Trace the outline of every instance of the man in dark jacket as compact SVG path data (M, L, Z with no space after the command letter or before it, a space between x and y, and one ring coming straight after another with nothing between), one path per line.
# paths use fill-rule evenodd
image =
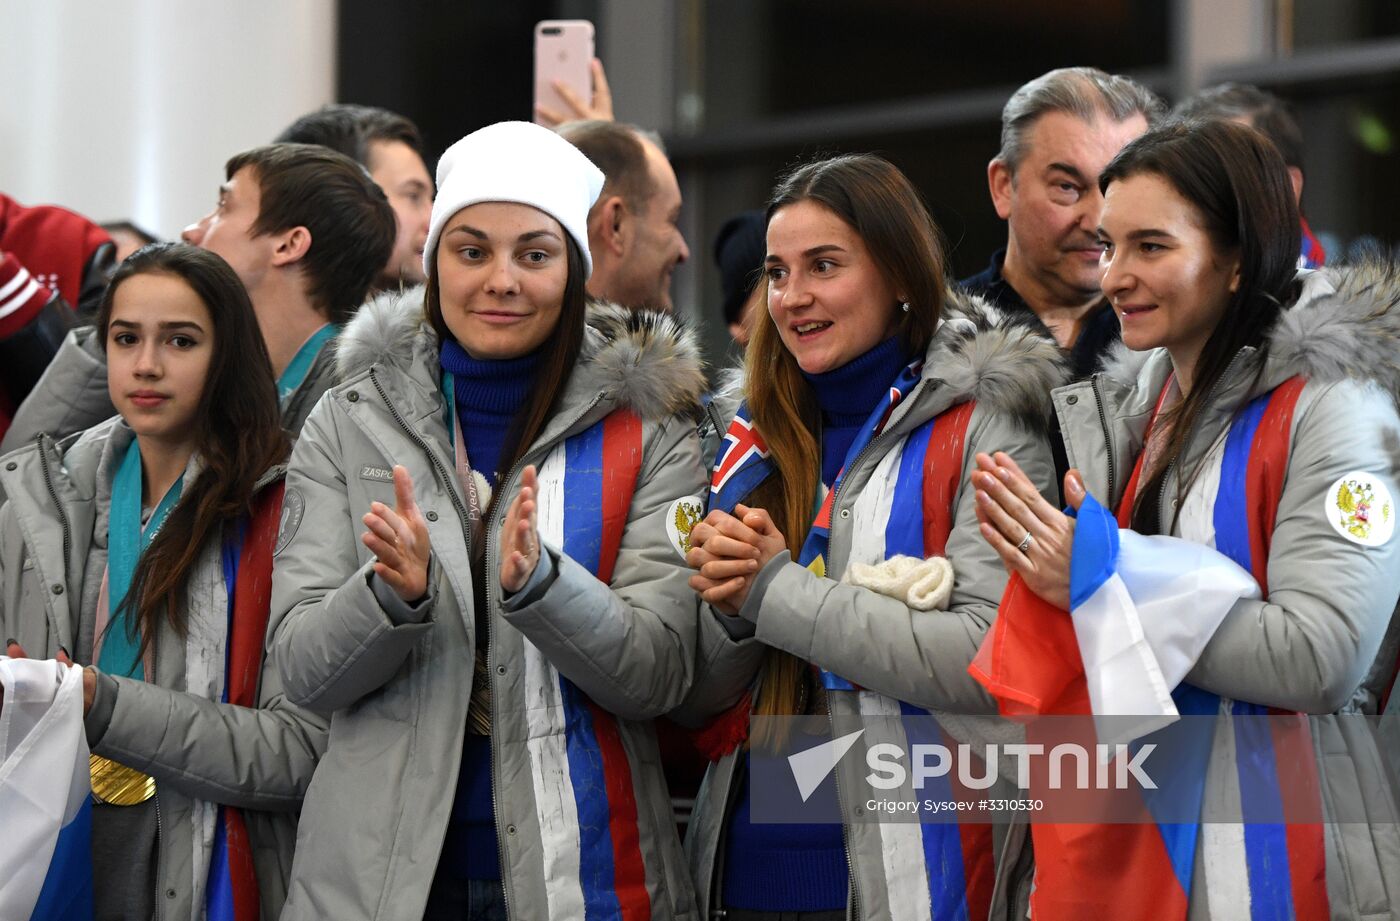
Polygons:
M1009 223L1008 246L994 254L988 269L960 282L965 291L983 296L1004 310L1031 313L1069 353L1075 379L1091 375L1107 348L1119 338L1119 323L1101 293L1097 225L1102 202L1097 176L1126 143L1146 131L1162 114L1165 106L1153 93L1130 79L1079 66L1051 71L1020 87L1007 102L1002 115L1001 149L988 165L989 190L998 215Z

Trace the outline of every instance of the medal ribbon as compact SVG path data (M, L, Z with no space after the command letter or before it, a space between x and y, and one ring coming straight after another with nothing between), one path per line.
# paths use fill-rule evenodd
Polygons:
M132 440L114 478L109 521L108 541L109 557L108 561L109 621L104 630L99 631L99 648L95 656L99 669L110 674L144 680L144 668L139 656L140 639L131 622L135 606L127 606L126 601L140 556L147 548L180 498L183 481L183 473L160 500L145 527L141 523L143 481L139 442Z
M183 480L183 473L163 496L144 528L141 523L143 481L139 441L132 439L114 478L109 520L106 623L101 623L104 605L99 605L99 620L94 658L102 672L145 681L145 668L140 656L140 638L132 622L134 607L125 604L140 556L149 545L180 498ZM117 762L95 754L90 756L90 781L94 797L98 802L113 805L135 805L150 799L155 793L154 778Z

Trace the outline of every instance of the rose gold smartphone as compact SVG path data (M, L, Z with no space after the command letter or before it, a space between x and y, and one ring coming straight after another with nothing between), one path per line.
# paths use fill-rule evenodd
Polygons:
M537 23L534 34L535 46L535 76L534 101L566 117L572 117L572 110L552 85L555 80L560 80L586 102L591 101L592 91L590 64L594 56L594 28L591 22L584 20L550 20ZM536 113L534 121L541 121Z

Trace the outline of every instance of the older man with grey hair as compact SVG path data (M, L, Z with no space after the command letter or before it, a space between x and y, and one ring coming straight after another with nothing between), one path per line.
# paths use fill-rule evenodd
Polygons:
M1003 309L1032 313L1068 352L1077 379L1095 371L1104 352L1119 336L1119 323L1101 294L1097 227L1102 201L1097 176L1121 148L1160 118L1165 106L1152 92L1128 78L1085 67L1052 70L1022 86L1010 97L1002 113L1001 149L988 165L988 182L994 206L1009 228L1007 246L995 254L988 269L961 282L963 289L985 297Z

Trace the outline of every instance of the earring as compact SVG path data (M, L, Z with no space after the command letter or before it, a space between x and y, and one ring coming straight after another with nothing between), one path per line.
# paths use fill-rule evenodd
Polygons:
M901 304L902 311L905 313L909 313L911 308L909 302L905 301Z

